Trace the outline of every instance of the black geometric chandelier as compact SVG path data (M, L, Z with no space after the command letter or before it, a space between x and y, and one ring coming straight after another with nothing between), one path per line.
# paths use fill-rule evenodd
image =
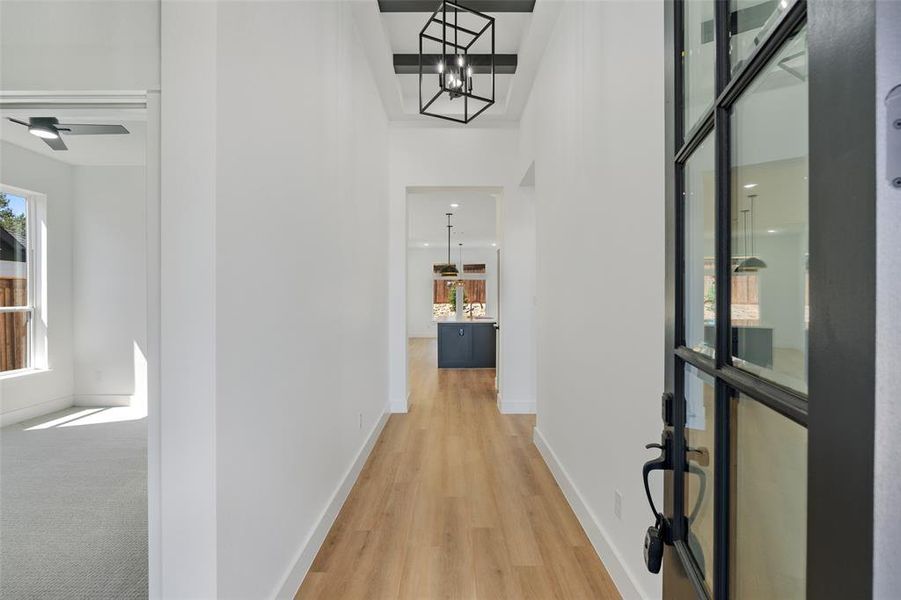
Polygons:
M495 103L495 47L494 18L468 8L452 0L442 0L420 32L419 39L419 107L420 114L465 124L478 116ZM424 104L423 88L425 84L427 100ZM472 52L480 49L486 53L476 54ZM435 75L435 79L423 76ZM490 85L490 95L486 92Z

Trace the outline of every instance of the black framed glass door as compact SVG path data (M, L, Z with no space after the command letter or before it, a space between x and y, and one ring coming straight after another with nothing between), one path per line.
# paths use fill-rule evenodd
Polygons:
M677 0L667 5L667 44L672 52L668 86L668 279L667 385L674 397L665 425L672 442L672 473L665 479L665 512L669 545L664 556L664 598L804 598L806 593L807 456L810 222L808 127L809 117L807 3L802 0Z

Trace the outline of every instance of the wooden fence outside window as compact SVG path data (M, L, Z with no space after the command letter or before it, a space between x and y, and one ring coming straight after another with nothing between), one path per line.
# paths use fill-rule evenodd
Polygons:
M0 314L0 372L20 369L28 367L28 314L24 312ZM6 307L27 305L27 283L25 278L0 278L0 306Z

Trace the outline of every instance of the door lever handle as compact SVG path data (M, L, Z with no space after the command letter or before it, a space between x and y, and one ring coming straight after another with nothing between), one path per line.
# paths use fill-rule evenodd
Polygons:
M659 573L662 563L665 544L671 543L669 526L663 514L656 509L649 487L649 476L651 471L672 469L671 451L672 447L672 437L670 432L666 431L663 435L661 444L653 443L645 445L646 449L657 449L661 451L659 457L646 462L643 467L643 480L648 502L654 516L654 525L648 528L644 542L644 557L646 566L651 573Z
M652 471L657 470L667 470L672 469L671 450L671 442L669 437L664 437L664 443L654 443L646 444L645 449L657 449L661 451L660 456L645 463L642 470L644 485L648 502L655 519L659 519L662 514L657 509L651 494L649 484L649 476Z

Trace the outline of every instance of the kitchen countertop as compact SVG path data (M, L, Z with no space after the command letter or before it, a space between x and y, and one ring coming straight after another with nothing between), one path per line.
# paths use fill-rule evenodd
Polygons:
M461 323L473 323L494 324L498 322L494 317L478 317L474 318L464 317L463 319L459 320L454 317L450 317L438 320L435 322L439 324L446 323L452 324Z

